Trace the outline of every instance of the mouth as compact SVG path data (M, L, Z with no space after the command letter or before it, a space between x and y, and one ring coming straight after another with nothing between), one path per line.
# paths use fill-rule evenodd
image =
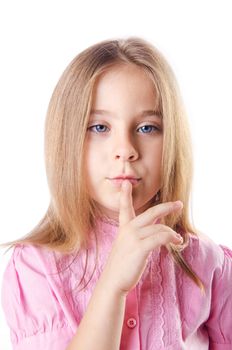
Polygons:
M115 178L108 178L109 182L110 181L112 185L117 186L121 186L123 182L123 181L127 180L130 181L133 186L134 186L138 185L141 180L141 178L127 177L117 177Z

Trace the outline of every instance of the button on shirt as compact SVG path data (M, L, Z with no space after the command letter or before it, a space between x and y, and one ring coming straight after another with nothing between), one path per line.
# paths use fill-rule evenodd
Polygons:
M203 282L205 287L205 295L201 291L179 266L175 264L170 254L164 246L154 250L149 256L145 270L135 288L128 293L126 301L124 320L122 327L120 350L232 350L232 252L228 248L216 245L209 238L190 235L189 245L183 252L184 258ZM85 252L80 251L78 255L72 254L66 255L33 245L19 245L15 247L5 272L2 283L2 305L11 333L12 346L14 350L65 350L73 337L86 310L87 306L103 268L118 230L118 226L100 220L97 230L99 246L98 264L92 278L84 291L77 288L85 267ZM86 271L85 282L91 277L95 263L96 247L94 240L90 240L88 252L88 267Z
M136 319L133 318L129 318L127 321L127 326L132 329L133 328L135 327L137 323Z

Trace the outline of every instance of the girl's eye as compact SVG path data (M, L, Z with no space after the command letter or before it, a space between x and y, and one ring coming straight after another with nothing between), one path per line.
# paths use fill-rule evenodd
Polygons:
M110 129L109 128L102 124L98 124L96 125L95 125L88 127L88 130L98 133L102 133L106 132L106 129ZM137 129L140 130L141 128L142 132L140 133L147 133L145 134L151 133L157 131L159 131L159 128L153 125L144 125Z
M93 131L99 133L100 133L104 132L107 127L105 125L99 124L98 125L94 125L88 128L88 130ZM95 127L95 131L94 129Z
M139 129L143 130L142 133L151 133L153 131L157 131L159 130L156 126L152 125L145 125L139 128Z

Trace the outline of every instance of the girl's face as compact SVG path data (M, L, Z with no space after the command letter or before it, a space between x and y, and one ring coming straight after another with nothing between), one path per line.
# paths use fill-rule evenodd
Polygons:
M137 216L151 205L152 199L160 188L161 178L161 163L163 138L161 117L156 106L158 105L152 81L141 68L131 64L115 66L100 76L96 83L93 95L93 102L86 137L86 147L85 160L88 188L90 195L96 202L106 216L118 220L120 191L122 180L114 180L115 177L131 176L138 180L130 180L133 184L133 204Z

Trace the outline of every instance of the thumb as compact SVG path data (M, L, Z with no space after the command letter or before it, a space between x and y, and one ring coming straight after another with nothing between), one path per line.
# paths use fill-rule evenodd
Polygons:
M132 185L130 181L125 179L122 183L120 195L119 208L119 226L125 225L135 217L135 213L133 205L132 189Z

